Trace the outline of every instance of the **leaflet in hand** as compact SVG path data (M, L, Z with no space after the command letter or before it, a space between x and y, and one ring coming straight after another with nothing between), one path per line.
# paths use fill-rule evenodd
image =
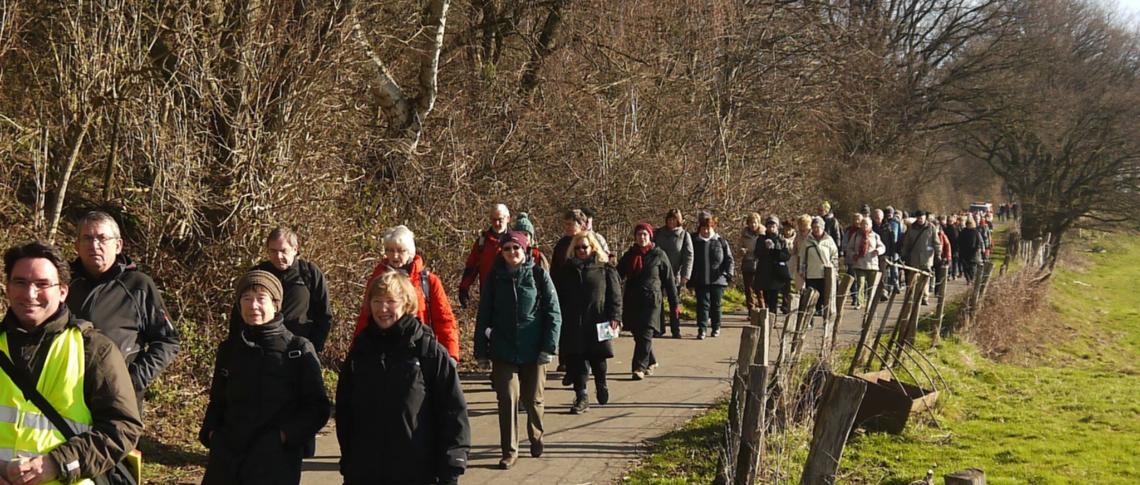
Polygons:
M619 335L619 330L615 329L608 320L607 322L596 323L598 339L598 342L617 339Z

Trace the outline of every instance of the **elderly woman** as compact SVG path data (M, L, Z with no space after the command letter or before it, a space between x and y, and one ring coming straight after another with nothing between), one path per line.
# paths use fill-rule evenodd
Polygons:
M825 231L826 223L822 217L813 217L811 223L811 232L804 245L799 250L798 258L801 273L805 279L805 286L813 289L821 295L816 304L816 315L823 315L823 306L826 302L822 296L827 285L825 268L833 268L833 273L838 267L838 248L834 240Z
M657 360L652 349L652 339L661 319L662 291L667 295L672 314L679 313L677 293L667 255L653 243L653 227L647 223L640 223L634 227L634 243L618 262L618 270L621 277L625 279L625 286L623 290L622 322L631 332L635 340L633 358L631 363L633 380L641 380L657 366Z
M734 258L727 242L716 231L718 224L718 218L705 210L698 215L698 231L692 235L694 259L691 279L687 285L696 292L697 340L704 340L707 327L711 326L711 337L719 337L722 314L721 305L724 292L734 274Z
M967 215L965 218L965 227L959 232L957 243L959 255L961 271L966 280L967 284L972 284L976 273L977 266L983 259L984 242L980 233L977 228L977 223L973 216Z
M543 454L544 385L546 378L546 365L551 362L557 349L562 321L558 297L549 274L528 257L528 237L521 231L511 231L502 242L500 258L493 265L490 277L484 287L477 315L473 354L485 365L490 360L492 385L497 396L501 453L500 469L510 469L518 457L517 408L520 397L527 414L527 428L531 456L537 458Z
M791 274L786 262L790 259L790 253L787 242L780 234L780 222L776 216L770 214L764 222L765 232L757 241L755 251L755 256L757 260L757 269L755 277L755 286L761 293L764 305L771 313L777 312L779 295L787 283L791 281Z
M447 351L449 356L458 363L459 357L459 332L457 323L445 290L438 276L426 269L423 258L417 253L413 232L404 225L399 225L388 230L382 237L384 248L383 257L369 276L366 288L380 275L391 270L399 271L408 276L414 289L417 302L416 318L423 324L431 328L436 338ZM369 305L367 299L362 305L358 314L354 335L359 335L370 322Z
M236 292L242 323L218 348L208 404L198 438L210 451L202 484L258 483L295 484L300 483L303 449L329 419L330 406L316 352L309 340L294 335L285 326L280 312L283 290L278 278L267 271L253 270L238 280Z
M693 251L691 235L683 228L684 219L681 210L674 208L667 211L665 218L665 225L657 228L654 232L654 244L664 251L674 272L674 280L677 286L675 290L679 296L681 287L686 285L692 273L693 259ZM671 337L677 339L681 338L679 312L670 316ZM664 335L664 328L665 316L662 312L660 331L654 335Z
M356 336L340 372L336 392L336 433L341 453L340 470L347 484L457 484L459 475L465 472L470 444L470 430L466 405L457 371L446 350L416 317L418 302L417 293L408 277L399 271L389 270L372 278L365 295L369 318L368 325Z
M794 281L794 287L798 289L802 288L805 283L803 274L800 270L799 257L800 250L806 243L806 239L810 237L812 216L806 214L802 214L795 218L796 234L792 244L789 248L791 253L791 257L788 262L789 269L791 268Z
M754 295L758 293L754 288L753 279L756 271L755 246L757 240L763 231L760 214L753 212L747 216L743 230L740 237L739 249L741 264L741 272L743 276L742 284L745 295L746 308L752 308L754 304Z
M609 402L609 393L606 381L607 375L607 359L614 357L612 341L600 335L598 323L608 323L615 332L621 328L621 290L618 272L609 262L607 254L603 252L592 232L586 231L573 237L570 246L574 254L554 277L562 316L562 327L559 352L576 394L575 400L570 410L571 414L581 414L589 409L588 394L586 389L588 374L592 368L594 377L597 403L603 405Z
M872 220L868 218L861 218L859 230L847 242L846 253L850 260L850 267L855 277L855 297L854 307L859 310L872 296L870 286L874 280L874 276L879 270L879 256L885 252L885 246L878 234L872 231Z

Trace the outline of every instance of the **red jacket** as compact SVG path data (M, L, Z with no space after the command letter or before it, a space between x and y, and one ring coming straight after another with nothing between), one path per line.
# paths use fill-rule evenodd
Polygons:
M938 235L941 246L941 252L940 259L944 265L952 263L952 248L950 244L949 239L944 230L940 228Z
M491 268L500 251L500 235L489 230L484 231L474 244L466 260L463 276L460 285L461 290L468 290L478 276L480 291Z
M421 287L422 274L425 270L423 259L418 253L412 260L409 276L413 287L417 290L418 306L417 317L421 323L431 328L439 343L447 350L448 354L458 362L459 358L459 332L456 318L453 313L445 291L438 277L432 272L427 273L431 304L425 305L424 293ZM371 320L369 301L363 301L357 320L354 336L359 334ZM382 261L376 266L368 279L365 287L366 291L376 277L389 269L388 265Z

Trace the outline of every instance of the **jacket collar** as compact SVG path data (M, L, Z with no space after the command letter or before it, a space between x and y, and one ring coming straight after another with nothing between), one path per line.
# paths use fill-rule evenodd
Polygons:
M11 310L7 311L1 323L3 331L7 331L20 332L30 334L47 333L51 334L58 333L64 329L73 318L65 302L61 302L60 307L55 314L50 317L45 322L29 331L24 329L19 323L16 317L12 314Z
M114 263L108 271L96 278L89 274L79 258L72 261L70 265L72 273L76 278L83 278L101 281L113 279L126 272L131 271L137 271L137 265L124 252L117 255Z

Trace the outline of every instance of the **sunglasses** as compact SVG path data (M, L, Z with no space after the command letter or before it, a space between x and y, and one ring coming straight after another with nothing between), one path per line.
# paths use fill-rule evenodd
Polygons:
M580 245L575 247L576 250L586 250L590 249L590 246L588 245Z
M518 251L522 250L522 247L517 245L509 245L511 246L506 246L502 247L502 251L507 252L511 252Z

